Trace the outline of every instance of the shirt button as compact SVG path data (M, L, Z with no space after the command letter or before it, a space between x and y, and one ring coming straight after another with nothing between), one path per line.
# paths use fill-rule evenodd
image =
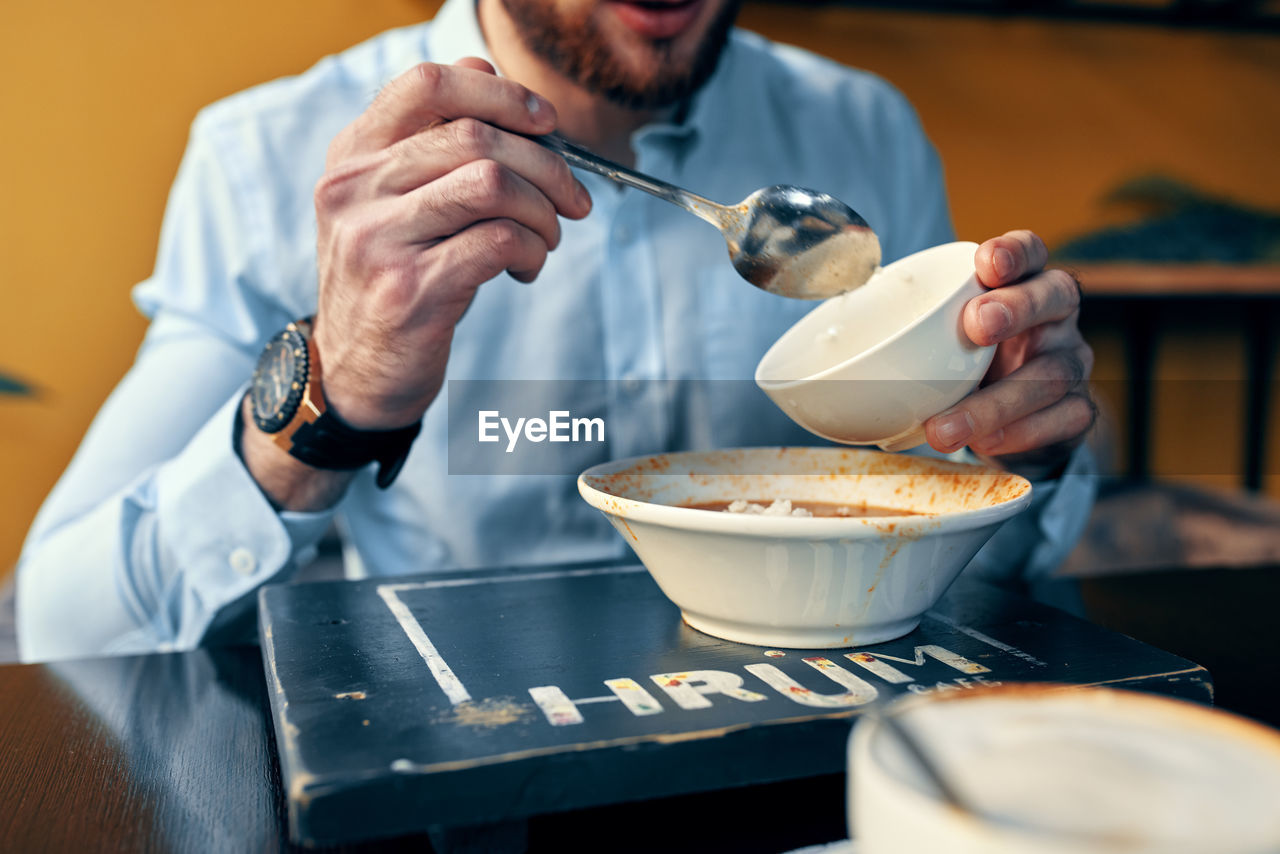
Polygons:
M641 390L642 382L638 377L632 376L627 376L622 378L621 385L623 392L628 395L635 395Z
M237 573L243 576L247 576L253 573L257 567L257 561L255 556L249 549L242 547L238 547L231 552L228 559L230 567Z

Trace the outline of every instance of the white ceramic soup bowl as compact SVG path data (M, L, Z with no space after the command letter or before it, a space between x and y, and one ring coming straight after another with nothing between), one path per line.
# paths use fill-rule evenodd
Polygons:
M961 313L966 303L986 290L977 280L973 263L978 244L958 241L918 252L881 269L862 287L825 301L789 329L766 353L756 369L756 383L789 417L814 434L845 444L870 444L895 452L924 443L923 422L959 401L977 386L994 356L994 346L977 347L962 330Z
M727 640L772 647L835 648L885 641L911 632L997 527L1030 503L1032 486L1023 478L993 469L853 448L758 448L665 454L606 463L587 470L577 479L581 496L609 519L693 628ZM904 516L806 518L753 515L689 508L681 505L737 499L818 501L858 508L866 505L915 512Z
M848 813L859 854L1155 854L1258 854L1280 850L1280 732L1225 712L1166 697L1109 689L1009 683L1002 686L900 698L886 709L910 734L966 807L959 810L944 800L903 746L874 716L858 720L849 743Z

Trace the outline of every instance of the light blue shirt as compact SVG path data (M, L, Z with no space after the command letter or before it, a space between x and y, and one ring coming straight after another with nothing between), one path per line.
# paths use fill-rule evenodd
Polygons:
M300 76L269 83L215 104L199 114L168 204L154 274L134 290L136 304L153 319L135 363L103 407L29 534L18 569L18 631L24 658L41 659L191 647L251 627L257 587L286 578L311 556L334 513L276 513L232 449L233 418L260 349L275 331L316 309L315 223L312 196L331 139L366 108L380 87L416 63L488 54L470 1L449 0L433 22L389 32L322 62ZM745 285L730 266L720 234L671 205L582 174L595 206L585 221L562 222L563 240L531 287L502 276L484 285L456 330L448 372L450 380L602 380L580 385L599 398L576 403L606 415L607 439L585 463L680 448L817 442L780 415L749 381L766 348L813 305L770 295ZM737 201L761 186L784 183L823 189L858 209L880 236L887 261L952 238L940 164L908 102L879 78L736 31L716 73L677 123L648 125L632 137L638 168L720 201ZM426 413L422 432L396 484L387 492L375 488L372 470L360 473L336 511L348 548L348 574L382 576L456 568L614 559L628 554L624 541L577 495L573 475L449 475L447 400L443 394ZM1038 486L1034 508L999 533L970 568L994 578L1033 580L1046 576L1076 539L1088 512L1092 489L1079 458L1063 481ZM714 384L710 405L693 410L652 380L739 380Z

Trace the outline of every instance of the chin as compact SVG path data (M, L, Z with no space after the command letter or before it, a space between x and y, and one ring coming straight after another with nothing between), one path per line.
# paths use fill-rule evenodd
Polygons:
M625 78L627 88L633 91L680 88L676 81L696 81L699 87L717 63L725 37L740 4L734 0L703 0L697 17L675 37L660 39L649 38L628 27L613 13L609 2L602 3L596 10L597 31L611 57L616 83ZM661 107L667 104L647 104L648 107Z
M664 10L651 15L652 8L623 0L608 0L592 4L570 0L502 0L527 48L548 63L550 67L583 88L628 109L658 109L681 100L704 83L714 69L741 0L692 0L696 5L678 2L670 6L673 18Z

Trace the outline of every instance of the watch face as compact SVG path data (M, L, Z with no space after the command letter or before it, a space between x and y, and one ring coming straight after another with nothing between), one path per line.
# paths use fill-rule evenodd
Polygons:
M256 423L265 433L279 432L294 417L308 377L308 354L306 340L292 325L270 341L260 356L255 370L251 387L252 406Z

